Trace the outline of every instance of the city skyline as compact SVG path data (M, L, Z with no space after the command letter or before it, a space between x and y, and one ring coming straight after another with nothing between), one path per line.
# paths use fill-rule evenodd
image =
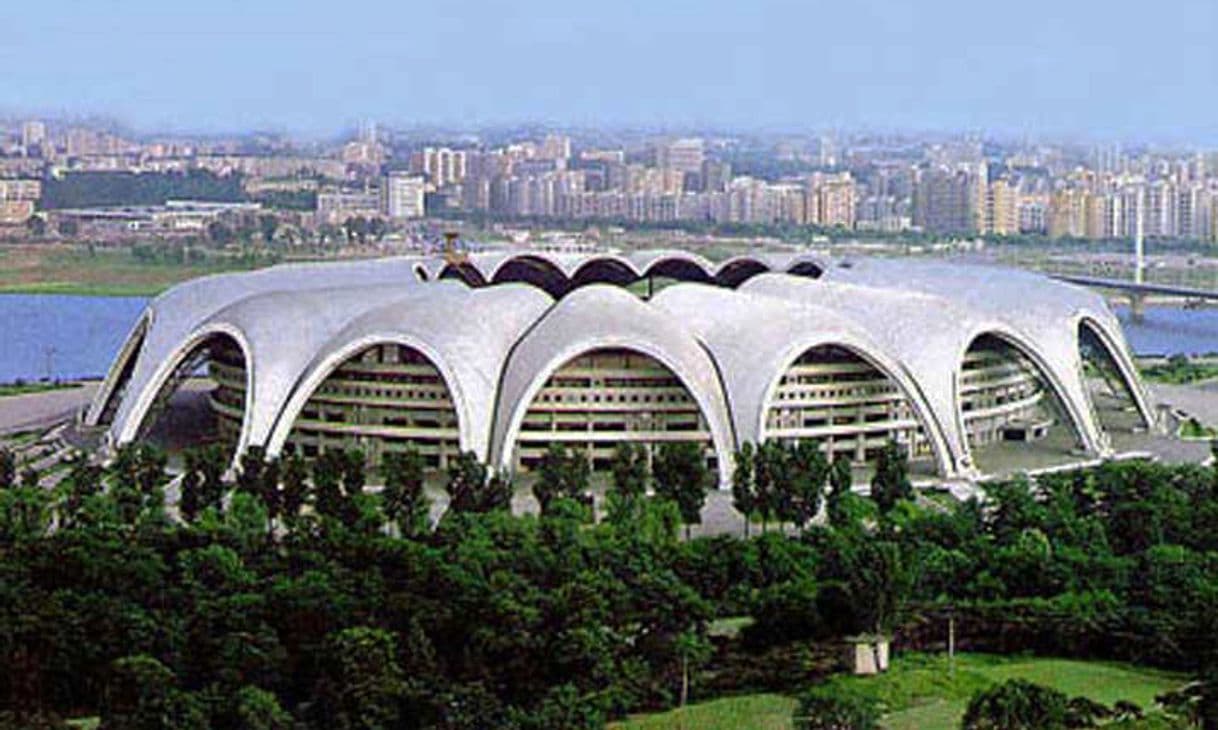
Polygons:
M947 132L977 130L1000 134L1212 145L1218 140L1212 100L1218 54L1203 36L1216 20L1214 7L1196 0L1173 0L1139 14L1117 13L1094 2L1055 4L1035 0L996 23L993 14L947 0L908 8L887 0L830 7L767 2L740 7L723 4L699 14L629 2L578 9L545 1L513 9L473 2L409 8L364 0L336 9L274 1L178 9L134 0L104 7L66 1L46 3L39 14L9 28L0 55L8 70L0 110L17 116L105 114L142 129L182 133L229 133L243 129L269 129L318 137L368 117L389 124L486 125L540 122L567 126L628 126L789 131L840 128Z

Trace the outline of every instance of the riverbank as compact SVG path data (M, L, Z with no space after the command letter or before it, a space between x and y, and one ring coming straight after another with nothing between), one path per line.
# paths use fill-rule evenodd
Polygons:
M194 255L152 249L148 247L121 247L109 248L70 244L18 244L0 246L0 294L51 294L97 296L153 296L182 281L211 274L254 269L275 263L276 259L261 254L208 250Z

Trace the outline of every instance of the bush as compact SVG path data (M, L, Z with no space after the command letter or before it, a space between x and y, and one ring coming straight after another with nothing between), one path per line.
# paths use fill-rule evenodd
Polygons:
M1061 730L1067 727L1069 698L1059 691L1019 679L1012 679L976 693L969 702L962 724L963 730Z
M880 713L874 701L860 696L840 692L831 693L823 688L814 688L802 697L793 716L793 724L796 730L878 730Z

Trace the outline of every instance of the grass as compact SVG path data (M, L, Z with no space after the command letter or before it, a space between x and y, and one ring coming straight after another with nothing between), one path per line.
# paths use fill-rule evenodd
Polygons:
M635 716L623 722L610 724L609 729L614 730L784 730L791 727L791 719L796 703L794 699L776 694L756 694L719 699L691 705L685 708L659 714Z
M1121 664L1032 657L1003 657L970 654L958 655L954 677L950 674L946 656L913 654L897 657L888 673L874 677L834 676L829 686L873 699L888 711L883 724L889 730L956 730L969 698L977 691L1006 679L1021 678L1057 689L1070 696L1085 696L1110 706L1118 700L1128 700L1150 710L1156 695L1179 686L1186 680L1180 675ZM758 694L707 701L676 711L634 717L610 727L619 730L680 730L698 728L737 730L790 728L796 700L779 695ZM1156 727L1153 717L1142 724L1128 726L1143 728Z
M52 382L25 382L19 383L0 384L0 398L12 396L29 394L57 390L81 387L79 383Z
M204 260L186 263L162 260L142 260L136 257L130 247L96 248L91 250L83 246L67 244L39 244L35 245L7 245L0 248L0 293L57 294L100 296L152 296L179 282L204 275L245 269L266 264L230 255L210 252Z

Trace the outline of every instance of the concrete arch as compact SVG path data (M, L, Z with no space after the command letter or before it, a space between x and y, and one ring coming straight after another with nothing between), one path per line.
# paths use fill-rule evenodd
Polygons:
M1127 391L1138 410L1144 424L1148 428L1153 428L1155 421L1153 410L1137 376L1136 368L1128 354L1128 350L1119 338L1119 332L1115 335L1097 319L1084 313L1077 318L1076 332L1080 349L1083 332L1087 331L1095 336L1116 368ZM1097 421L1097 427L1101 425Z
M619 256L599 256L580 264L571 278L571 283L575 287L598 283L607 283L622 286L626 286L640 279L640 274L636 267L627 259Z
M1085 450L1091 453L1101 453L1103 449L1090 417L1090 412L1081 400L1086 397L1068 387L1057 370L1051 365L1049 360L1029 340L1005 325L993 324L976 328L970 335L962 340L963 344L956 357L956 368L953 377L953 399L961 452L973 467L977 466L965 424L960 379L966 355L978 341L988 336L996 339L1015 350L1030 361L1036 370L1036 374L1048 384L1051 394L1066 413L1073 432Z
M712 396L699 387L694 376L660 345L640 336L624 334L598 337L571 343L553 352L520 394L509 406L506 424L493 440L492 451L495 466L504 469L512 468L512 456L521 431L524 418L539 392L553 375L567 363L585 354L604 349L622 349L648 357L663 365L682 385L698 407L710 430L712 446L715 452L721 487L730 483L734 440L726 416L712 401Z
M774 401L774 395L782 378L800 357L813 350L824 347L836 347L847 351L882 374L898 388L910 404L932 449L939 474L945 477L951 476L955 470L952 455L945 432L926 396L912 375L898 362L877 349L848 337L819 337L798 341L789 346L777 361L781 364L768 384L758 412L756 433L764 440L766 436L766 416Z
M516 282L526 283L538 287L556 298L564 295L571 289L571 282L558 264L546 257L539 255L521 255L505 259L484 275L493 284Z
M821 277L825 270L825 266L821 263L815 260L809 259L803 259L791 263L786 270L786 273L797 276L815 279Z
M226 323L210 323L198 329L179 344L157 368L146 385L138 394L123 423L118 425L115 440L116 445L126 444L138 438L150 410L176 372L201 348L216 337L227 337L235 343L242 353L245 364L246 387L242 418L241 435L238 442L238 449L233 455L234 463L240 452L241 445L246 441L254 411L252 400L256 375L253 351L245 335L240 329Z
M720 285L735 289L752 277L771 271L771 267L765 262L757 258L749 256L739 256L724 261L717 269L714 276L716 282Z
M331 352L304 374L281 411L276 416L266 446L267 455L275 456L280 454L301 412L320 386L340 367L369 348L381 345L400 345L416 351L429 361L439 372L449 394L457 417L459 449L478 452L478 441L472 430L473 417L469 399L448 359L421 337L393 330L368 333Z
M137 362L141 354L150 328L152 324L153 314L151 310L145 310L135 324L125 340L111 369L86 413L85 422L89 426L106 425L112 421L118 406L131 379Z
M477 268L466 260L458 263L448 263L441 270L438 279L456 279L473 288L486 286L488 282Z

